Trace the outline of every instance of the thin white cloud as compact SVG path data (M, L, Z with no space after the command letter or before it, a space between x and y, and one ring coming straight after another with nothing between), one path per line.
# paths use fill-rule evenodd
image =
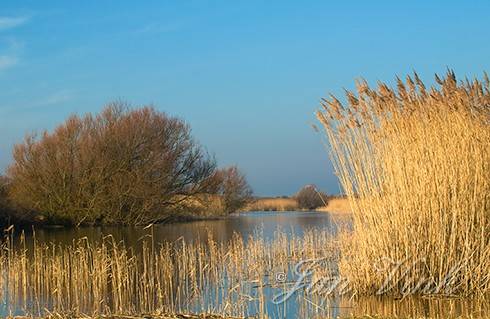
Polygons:
M17 27L26 23L29 19L30 18L26 16L22 17L7 17L3 16L5 17L0 17L0 31L9 29Z
M60 104L60 103L68 101L74 98L74 92L73 92L69 90L62 90L55 92L36 103L37 106L44 106Z
M2 55L4 56L0 56L0 71L7 69L14 66L18 63L18 58L14 56Z
M34 110L34 109L55 107L72 100L76 97L76 92L71 90L64 89L55 91L45 96L39 96L33 99L25 99L13 102L9 105L0 105L0 117L14 114L14 113L18 114L18 112L28 112Z

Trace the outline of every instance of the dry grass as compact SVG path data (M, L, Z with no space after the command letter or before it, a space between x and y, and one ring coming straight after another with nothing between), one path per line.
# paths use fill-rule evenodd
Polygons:
M477 80L458 83L452 71L443 79L436 79L440 87L427 89L416 74L405 82L399 81L395 90L382 83L375 89L371 89L364 80L357 83L357 94L347 92L347 105L333 97L323 102L324 109L317 115L325 129L331 148L331 156L344 190L352 206L354 231L345 242L341 271L348 276L357 294L372 293L383 284L384 278L373 265L386 266L387 260L415 262L406 273L399 271L392 274L396 284L385 293L400 294L413 292L428 293L417 288L420 280L425 279L424 285L434 288L452 273L453 295L484 294L490 292L490 114L490 83L486 75L483 83Z
M244 319L244 317L236 317L224 316L209 314L201 314L197 315L189 314L152 314L130 315L107 315L93 316L82 314L77 315L69 314L53 313L48 315L40 317L32 316L8 316L7 319L32 319L36 318L47 319L89 319Z
M328 212L334 214L344 214L348 215L352 214L352 212L349 201L347 198L343 197L331 197L328 201L327 206L323 206L316 209L318 211L324 212Z
M294 211L299 210L299 206L297 200L294 198L259 198L254 201L246 206L244 210L247 211Z
M186 197L181 199L182 206L186 208L182 211L184 212L191 213L197 216L218 216L226 214L225 204L222 196L215 194L197 194L197 195Z
M62 314L52 314L52 315L41 317L28 317L10 316L6 318L11 319L32 319L36 318L45 319L68 319L66 318L75 319L244 319L244 317L225 317L217 315L188 315L184 314L170 315L147 315L133 316L121 315L99 316L89 316L85 315L79 316L74 316ZM343 318L348 319L394 319L400 317L394 316L378 316L374 317L367 315L365 316L361 315L359 316L347 316ZM437 312L434 316L408 316L403 318L410 319L418 319L422 318L426 319L437 318L441 318ZM490 318L490 316L470 316L466 317L458 317L458 319L467 318L471 319L476 318L484 319L486 318ZM246 317L251 319L255 317Z
M292 274L292 266L301 261L316 260L319 264L306 262L312 272L303 282L316 282L315 287L321 288L325 279L338 273L336 265L338 258L337 244L326 231L307 231L303 237L290 236L278 230L270 241L265 241L263 234L259 233L244 239L237 235L229 242L217 242L211 238L206 242L191 243L179 240L157 246L151 239L151 227L147 239L142 242L142 250L138 247L130 248L108 236L100 243L92 244L85 238L75 241L69 246L23 241L12 248L12 238L7 238L0 250L0 278L2 311L12 312L21 310L26 316L57 319L68 318L110 318L133 319L144 318L167 319L173 318L188 319L208 318L213 319L243 318L251 315L255 318L284 318L287 312L293 310L297 318L327 318L340 314L346 317L369 314L398 317L417 318L435 314L434 318L444 318L450 314L463 314L470 319L474 313L488 313L488 302L480 301L470 306L455 300L447 300L443 303L428 303L420 299L401 303L391 300L365 300L352 309L348 296L339 303L329 301L328 291L321 289L317 292L300 289L295 296L284 303L270 307L274 295L288 291L294 287L299 276ZM277 281L277 274L286 274L285 281ZM297 308L287 308L294 302Z
M1 299L11 312L21 308L27 314L41 316L46 314L46 309L53 313L88 314L92 316L121 314L136 315L144 313L155 314L201 313L224 316L243 316L253 313L265 318L268 314L265 305L271 296L266 294L271 288L280 289L284 283L275 282L274 274L290 272L289 266L305 259L325 257L334 258L330 235L326 232L306 232L303 237L289 236L279 230L270 242L266 242L261 233L245 239L237 235L229 242L217 242L210 237L209 241L191 243L180 240L156 246L150 239L142 241L142 249L135 250L113 240L109 235L102 243L92 244L85 238L75 241L69 246L31 242L27 243L21 238L20 248L12 248L12 238L7 238L0 251L0 273ZM316 274L320 276L330 269L319 269ZM285 303L277 306L280 312L287 307Z

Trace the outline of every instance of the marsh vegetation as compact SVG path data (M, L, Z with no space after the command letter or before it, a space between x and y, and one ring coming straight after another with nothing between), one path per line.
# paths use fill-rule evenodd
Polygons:
M55 313L73 316L137 316L148 313L157 316L199 313L227 317L289 318L334 317L346 317L370 314L388 316L430 316L436 318L477 316L489 312L485 302L474 300L452 299L428 299L409 297L401 301L385 296L366 298L353 297L347 278L342 278L338 266L340 251L335 228L327 214L302 212L289 217L283 213L257 213L254 217L244 214L241 226L224 238L215 236L226 232L222 226L208 229L201 224L186 232L181 229L164 241L161 237L168 231L159 228L175 227L170 225L159 225L127 232L140 238L133 241L122 241L120 236L107 235L79 237L73 234L64 241L36 233L16 236L12 233L5 239L0 255L0 264L3 308L1 313L41 315ZM283 225L296 221L296 230L279 229L271 222L266 229L246 227L253 219L257 225L265 219L276 218L283 221ZM222 221L205 221L210 227ZM179 231L187 235L178 237ZM306 225L318 225L311 229ZM200 229L200 236L194 233Z
M310 184L304 186L295 194L291 196L269 197L261 197L250 200L248 204L244 206L242 210L247 211L296 211L300 210L309 211L313 211L321 207L326 207L331 199L335 199L335 196L330 196L318 189L315 185Z
M347 92L345 102L333 97L323 100L318 116L331 150L331 157L346 197L331 198L309 184L292 197L264 198L251 202L252 192L244 176L237 167L218 169L215 160L194 139L186 123L149 107L134 110L113 104L97 115L73 116L53 132L29 137L14 149L14 162L0 182L0 208L5 214L33 222L63 223L72 226L119 225L115 228L101 228L95 241L88 236L74 236L80 229L70 230L68 243L42 238L36 230L26 237L9 229L0 249L1 297L7 307L2 312L41 315L51 312L95 315L136 314L214 313L223 316L257 316L261 318L298 318L373 314L386 316L477 317L489 314L490 269L490 79L458 82L454 74L450 72L443 78L436 77L437 87L427 88L416 74L405 81L398 80L396 90L381 82L375 90L364 81L357 82L357 93ZM160 224L188 212L198 215L233 215L226 220L194 225L189 239L177 226ZM332 219L330 214L310 212L315 209L348 213L348 219ZM232 213L244 210L304 210L290 213ZM121 238L114 234L128 224L148 226L128 229ZM257 223L274 226L267 234ZM174 234L162 240L157 240L163 232ZM240 227L228 227L238 219ZM292 228L276 229L278 223Z
M398 79L396 90L381 82L375 90L364 81L357 82L357 93L346 92L346 104L334 97L323 100L323 110L317 114L325 130L331 150L332 159L342 186L350 202L353 215L353 232L344 238L340 266L341 272L350 278L357 294L371 294L384 282L375 265L382 267L394 262L408 261L414 264L408 273L396 272L397 285L393 286L391 293L402 295L415 292L424 294L425 284L433 288L450 274L454 287L450 292L438 292L458 296L481 295L490 293L490 79L458 82L453 72L448 72L444 78L435 77L438 87L427 88L416 74L404 82ZM421 286L421 278L428 280Z
M489 311L484 302L476 300L409 297L399 300L381 296L353 298L347 279L341 277L337 264L340 254L336 225L326 213L299 212L295 213L247 213L225 221L206 221L176 225L156 225L148 228L110 229L94 234L92 228L83 228L72 234L64 229L27 233L23 236L8 236L1 251L0 266L2 273L2 313L41 315L55 313L73 316L100 316L104 315L137 316L149 314L162 317L185 313L211 314L229 317L255 316L259 318L300 318L374 315L412 317L430 316L431 318L476 317ZM295 225L294 229L287 229L288 224Z
M264 317L272 310L269 298L273 297L271 291L285 287L287 277L276 281L274 274L287 274L294 263L307 259L329 257L335 258L330 240L331 236L328 231L305 231L301 236L277 230L268 240L260 231L245 238L236 232L230 240L218 241L209 233L206 240L187 241L183 238L173 241L156 242L152 237L153 231L149 228L145 237L137 246L128 246L122 241L116 241L112 235L103 237L100 242L93 242L87 238L73 239L72 244L64 245L37 241L34 234L27 243L24 235L19 238L7 237L0 254L0 270L2 274L3 300L8 307L7 311L21 311L42 316L47 306L51 312L67 313L106 314L175 313L194 313L207 312L225 315L242 316L259 314ZM287 302L277 305L274 311L286 311L288 306ZM20 241L13 246L15 240Z

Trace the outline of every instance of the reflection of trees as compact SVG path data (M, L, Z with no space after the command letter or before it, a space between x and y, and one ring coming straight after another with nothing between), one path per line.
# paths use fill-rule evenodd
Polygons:
M279 229L289 234L294 233L301 235L304 230L318 228L334 230L336 226L332 222L329 214L305 212L279 213L249 213L237 215L224 219L209 220L160 225L154 225L153 229L133 226L120 226L68 228L45 228L35 229L33 233L31 229L26 230L26 243L31 246L34 235L38 242L52 242L63 245L69 245L81 238L86 238L91 243L99 242L111 235L115 242L123 242L127 247L140 248L143 240L150 240L152 234L155 244L183 239L188 242L195 241L202 241L207 242L211 235L215 241L221 242L230 240L235 232L245 238L258 232L266 238L274 238L274 233Z

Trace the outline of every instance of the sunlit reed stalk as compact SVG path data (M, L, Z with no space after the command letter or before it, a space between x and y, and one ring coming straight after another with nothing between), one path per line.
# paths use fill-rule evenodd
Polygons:
M369 294L377 292L386 278L385 272L377 270L393 267L393 263L402 262L409 271L396 271L392 277L393 287L382 293L391 294L453 294L457 295L482 294L490 292L490 88L489 79L459 82L450 70L444 78L436 77L437 87L426 88L416 73L404 82L398 79L395 89L381 82L374 90L363 80L357 82L357 93L346 91L345 104L333 96L322 101L323 108L317 115L325 130L331 152L331 157L341 184L350 202L354 217L354 231L344 242L341 273L349 278L356 293ZM448 277L452 279L450 292L436 289Z
M266 293L267 287L275 287L274 276L266 277L265 273L288 272L288 266L303 259L321 256L334 256L332 239L326 230L318 231L306 231L303 237L293 236L289 238L281 231L276 232L271 241L265 241L262 233L244 239L236 233L228 242L218 242L209 235L208 241L188 242L182 239L157 245L151 239L143 240L139 249L127 248L123 242L116 242L112 236L105 236L100 244L91 242L85 237L64 246L51 243L39 243L35 238L27 242L22 235L20 246L11 236L5 239L0 251L0 267L2 290L1 298L11 311L22 311L28 314L43 315L47 312L99 315L120 314L197 313L206 312L229 316L257 315L261 318L268 318L266 304L271 296Z

